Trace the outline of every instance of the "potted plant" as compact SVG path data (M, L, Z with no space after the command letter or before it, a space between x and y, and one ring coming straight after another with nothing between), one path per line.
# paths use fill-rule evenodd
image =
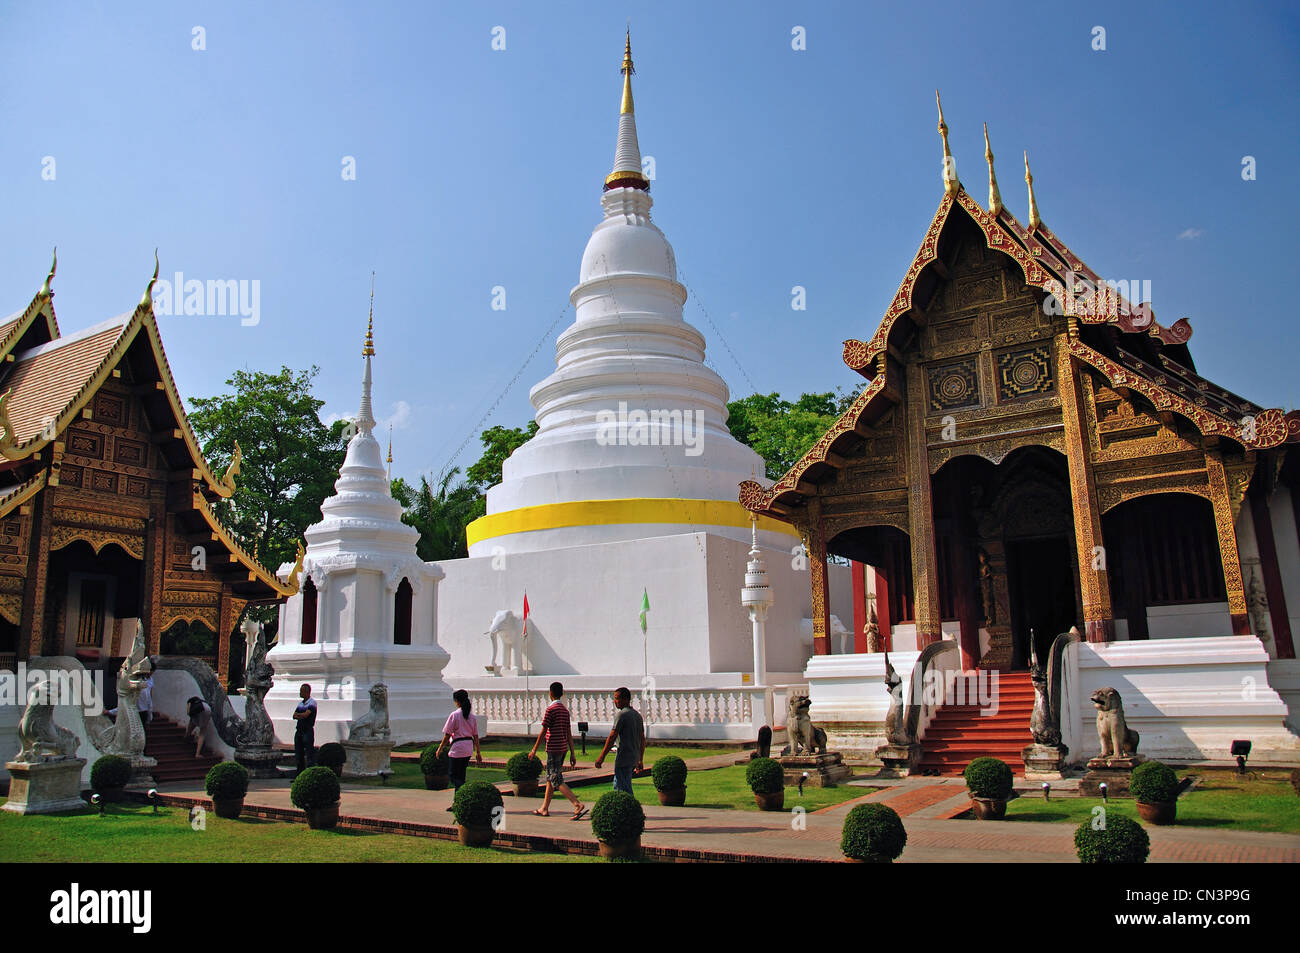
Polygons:
M865 803L855 807L848 812L842 828L841 850L848 862L881 863L890 863L902 853L907 840L906 831L899 815L885 804Z
M248 771L241 765L231 760L214 765L206 775L205 784L206 792L212 800L214 811L218 817L228 819L237 819L241 813L247 789L249 777Z
M466 781L456 792L453 800L452 811L458 826L458 837L462 845L479 847L490 845L495 832L495 822L504 814L504 804L501 794L494 785L484 781Z
M90 780L91 789L107 802L115 802L120 799L121 793L131 778L131 766L128 760L118 755L109 754L98 758L92 766Z
M440 758L437 753L441 743L435 742L424 748L419 759L420 767L424 777L426 789L431 790L445 790L449 785L449 745L443 752Z
M755 758L749 762L746 771L746 780L754 794L756 803L761 810L770 811L784 810L784 772L781 766L776 760L769 758Z
M971 797L974 814L979 819L1001 819L1005 816L1007 800L1013 790L1013 775L1010 767L1003 761L990 757L978 757L968 764L963 773Z
M332 829L337 825L339 814L340 790L338 779L330 767L316 766L307 769L294 780L291 789L291 802L304 811L311 829Z
M1145 863L1150 849L1149 835L1136 821L1110 812L1102 815L1101 827L1094 828L1095 819L1090 819L1079 826L1074 836L1076 853L1081 863L1098 864Z
M317 756L317 764L328 768L335 774L336 778L341 778L343 773L343 767L346 761L346 752L341 743L329 742L320 747Z
M609 859L639 856L641 847L640 839L645 827L645 814L636 797L623 791L609 791L598 799L591 813L592 829L598 840L600 856Z
M536 795L538 788L538 780L543 770L543 765L540 759L525 752L520 752L512 756L507 762L506 771L508 779L513 782L516 796L523 797L531 797Z
M1136 802L1137 811L1142 820L1155 825L1167 825L1175 823L1179 782L1173 769L1160 761L1148 761L1138 765L1133 771L1130 780L1130 791Z
M657 792L660 803L665 806L683 806L685 799L688 768L684 760L676 756L668 755L661 758L654 763L651 771L652 781Z

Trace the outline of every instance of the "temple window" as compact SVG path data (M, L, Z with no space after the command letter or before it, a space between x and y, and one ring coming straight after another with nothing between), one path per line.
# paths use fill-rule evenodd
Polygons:
M302 588L302 615L301 644L316 644L317 612L317 590L312 579L308 577Z
M404 577L398 586L394 599L394 627L393 640L396 645L411 645L412 607L413 590L408 580Z

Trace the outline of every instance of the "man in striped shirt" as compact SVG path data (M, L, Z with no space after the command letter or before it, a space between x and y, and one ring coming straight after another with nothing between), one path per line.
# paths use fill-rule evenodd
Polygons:
M546 767L547 781L542 806L533 812L537 816L549 816L549 808L554 791L559 790L574 807L572 820L577 821L587 814L587 809L563 780L563 766L565 751L569 756L570 766L576 766L576 754L574 750L570 726L570 713L562 702L563 686L559 681L550 684L549 693L552 700L545 712L541 724L541 730L529 756L534 758L539 747L544 741L547 758Z

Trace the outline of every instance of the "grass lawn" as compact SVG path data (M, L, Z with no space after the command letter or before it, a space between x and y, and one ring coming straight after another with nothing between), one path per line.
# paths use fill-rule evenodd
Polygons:
M745 766L737 766L688 773L687 782L686 806L700 808L741 809L758 812L753 793L745 779ZM796 805L811 811L835 805L871 793L873 788L841 785L827 788L805 787L801 798L795 786L786 786L784 807L787 812ZM649 777L633 781L634 793L643 805L659 806L658 795Z
M121 862L125 859L152 862L384 862L513 863L604 862L600 858L486 848L466 848L452 841L350 830L314 831L302 824L251 818L224 821L208 811L205 830L192 831L185 808L160 807L156 816L147 805L115 804L102 818L95 813L22 816L0 811L0 862Z
M1186 827L1203 827L1268 832L1300 833L1300 799L1291 787L1285 770L1254 771L1243 780L1229 769L1193 769L1179 772L1180 776L1195 774L1201 781L1178 799L1177 824ZM1098 798L1055 798L1049 802L1036 798L1022 798L1009 802L1006 816L1008 820L1069 822L1078 824L1090 818L1093 807L1103 803ZM1117 799L1110 802L1106 809L1137 820L1136 808L1132 799Z

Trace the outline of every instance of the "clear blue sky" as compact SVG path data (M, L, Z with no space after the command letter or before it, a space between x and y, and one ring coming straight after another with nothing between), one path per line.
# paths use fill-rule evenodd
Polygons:
M441 469L566 306L614 151L624 25L631 16L642 151L657 159L654 217L674 245L691 296L686 317L707 335L710 361L739 397L756 389L792 395L859 383L838 358L843 338L870 336L898 285L942 193L933 89L941 88L959 173L974 196L986 194L981 123L988 120L1005 201L1024 220L1021 149L1029 148L1042 218L1103 276L1149 280L1159 320L1192 319L1192 351L1203 374L1266 406L1296 407L1294 301L1300 21L1293 4L1037 4L525 3L109 4L0 4L0 314L23 308L44 277L52 245L60 246L56 306L65 334L129 310L140 297L159 246L163 276L261 281L261 322L253 328L221 316L161 318L170 364L186 396L217 394L234 368L321 367L317 388L329 415L356 411L370 271L376 270L376 412L395 419L396 475ZM488 421L517 427L531 418L527 389L553 369L554 338L572 319L566 314ZM791 286L806 287L808 311L791 311ZM1244 155L1256 157L1258 180L1242 181ZM505 286L507 310L492 311L492 288ZM791 49L792 27L805 27L807 50ZM356 181L341 178L343 156L356 157ZM1093 51L1093 27L1106 28L1106 51ZM495 26L505 27L505 51L491 49ZM203 27L206 50L192 50L194 26ZM41 177L47 155L55 159L53 182ZM478 458L472 441L456 463Z

